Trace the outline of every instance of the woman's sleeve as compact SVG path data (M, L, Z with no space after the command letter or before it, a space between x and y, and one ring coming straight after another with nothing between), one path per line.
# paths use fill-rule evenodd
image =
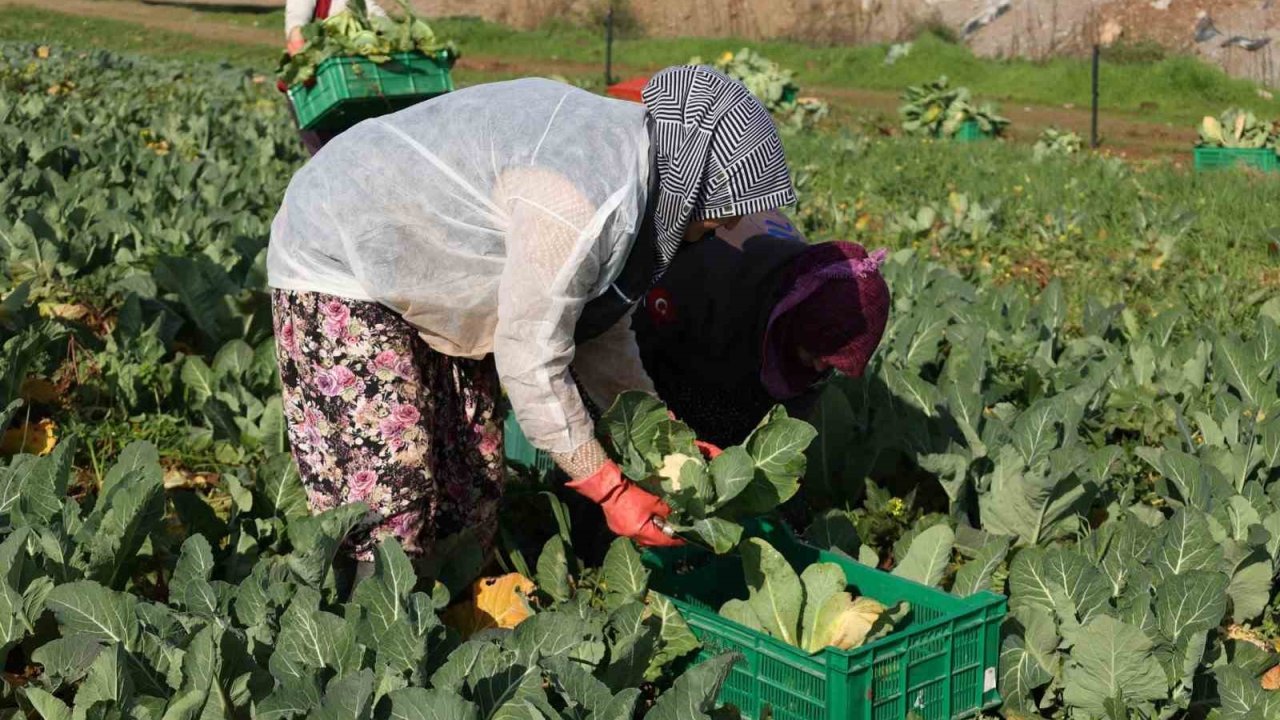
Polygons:
M503 173L496 194L510 215L506 231L507 259L499 284L494 349L496 367L519 425L533 446L553 454L567 456L594 442L593 424L569 371L575 356L574 328L602 269L600 230L592 227L597 207L561 175L555 172L526 167Z
M657 395L655 387L643 365L636 336L631 326L631 312L600 336L579 345L573 366L579 380L593 402L603 411L611 407L618 395L631 390L638 390Z
M316 0L286 0L285 13L285 29L286 35L294 29L306 25L311 21L315 11Z

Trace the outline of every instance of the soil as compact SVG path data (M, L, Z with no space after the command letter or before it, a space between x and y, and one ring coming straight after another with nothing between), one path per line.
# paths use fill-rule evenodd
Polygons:
M0 5L27 5L79 16L127 21L147 27L188 34L207 40L254 45L278 45L282 35L273 29L234 25L211 20L206 10L228 7L210 0L187 0L165 3L110 0L0 0ZM1105 148L1122 156L1145 158L1183 154L1194 139L1193 130L1145 121L1131 116L1103 113L1100 119L1100 133ZM1006 104L1005 113L1015 121L1012 137L1015 141L1033 142L1042 129L1051 126L1072 130L1088 138L1090 123L1089 112L1083 108L1043 106L1010 106ZM459 69L482 72L535 75L590 75L600 71L597 65L553 60L517 60L469 55L460 60ZM894 115L900 101L895 92L823 87L806 87L806 94L826 99L844 113ZM237 6L273 7L276 3L272 0L237 0ZM620 75L657 69L619 67Z

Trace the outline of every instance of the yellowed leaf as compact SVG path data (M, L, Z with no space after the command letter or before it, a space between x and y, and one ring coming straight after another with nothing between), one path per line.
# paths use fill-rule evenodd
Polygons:
M19 393L20 397L27 401L48 404L55 402L59 396L58 388L45 378L27 377L20 386Z
M475 633L488 628L513 628L534 613L528 602L536 587L532 581L517 573L511 573L506 575L479 579L471 587L471 597L448 608L442 614L443 623L456 630L466 639Z
M1280 664L1263 674L1261 681L1261 685L1264 690L1271 691L1280 690Z
M212 486L218 484L218 475L213 473L192 472L186 469L174 467L166 470L163 476L163 483L165 488L170 490L177 489L197 489Z
M50 419L43 419L33 423L27 423L15 428L5 431L0 438L0 454L11 455L21 453L44 455L52 451L57 442L56 433L56 426Z
M1271 650L1268 644L1256 631L1237 624L1233 624L1227 627L1227 638L1232 640L1246 642L1264 650Z
M52 317L72 321L80 320L91 312L90 308L82 304L74 303L42 303L37 307L42 317ZM61 86L52 86L49 94L56 94L63 91Z
M494 624L501 628L513 628L533 614L527 600L533 593L536 586L532 581L515 572L495 578L482 578L476 582L475 603L478 611L493 618Z

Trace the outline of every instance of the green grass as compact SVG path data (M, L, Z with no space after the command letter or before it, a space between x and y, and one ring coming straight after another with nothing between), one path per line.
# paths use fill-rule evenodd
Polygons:
M72 16L55 12L24 7L8 7L0 11L0 39L45 44L53 44L84 49L97 48L152 57L201 61L225 61L238 65L260 69L272 68L278 57L279 50L259 45L198 40L185 33L151 29L130 22Z
M1134 166L1115 159L1084 155L1035 162L1028 147L1001 143L966 144L899 138L868 140L854 136L812 133L785 137L788 158L800 178L798 220L812 239L852 239L870 246L915 247L966 273L1000 282L1026 283L1035 293L1038 282L1054 276L1063 278L1077 311L1090 299L1106 303L1123 302L1140 311L1182 306L1223 327L1239 326L1262 302L1280 295L1280 264L1272 245L1280 240L1280 228L1267 208L1280 187L1280 177L1233 171L1191 173L1165 162ZM953 194L992 212L989 226L953 220ZM926 205L937 211L937 223L926 229L907 228L904 216L914 217Z
M87 18L41 9L14 6L0 9L0 39L85 49L95 48L162 59L225 62L272 74L280 56L280 48L252 43L230 43L198 38L186 33L147 28L138 24L119 20ZM260 13L212 11L205 13L211 22L223 22L249 27L279 28L283 23L283 12ZM517 70L490 72L461 68L454 71L455 82L459 86L513 79L525 75ZM589 85L591 80L578 73L566 72L565 77Z
M1068 279L1078 308L1085 297L1124 299L1146 308L1189 303L1229 323L1280 287L1280 267L1270 249L1280 233L1268 209L1280 182L1243 173L1193 174L1163 163L1134 169L1104 158L1033 163L1028 148L1001 143L962 145L911 140L845 141L835 132L788 136L789 159L802 176L801 221L816 238L852 238L866 243L922 247L948 263L1002 281L1035 282L1047 273ZM875 47L802 49L794 43L765 43L763 49L784 63L801 67L817 81L835 85L842 78L859 78L864 86L887 89L940 73L946 57L954 61L945 67L956 80L997 95L993 88L1016 88L1029 95L1088 82L1084 64L1069 59L1042 64L981 61L959 48L928 37L908 59L884 69ZM44 10L11 9L0 12L0 38L109 49L145 55L231 62L270 71L276 58L274 48L193 41L187 34L151 31L123 22L74 19ZM1199 105L1180 110L1187 118L1231 104L1247 104L1267 112L1253 88L1182 57L1108 68L1110 87L1125 86L1129 105L1195 94ZM572 27L520 32L473 20L437 20L436 26L474 56L589 61L601 51L592 34ZM992 211L992 230L980 234L941 225L925 233L905 232L899 219L927 205L945 213L953 191ZM697 53L714 54L731 41L683 40L626 40L619 51L628 62L660 64ZM530 70L516 67L496 72L458 71L459 84L505 79ZM280 14L210 13L229 22L275 24ZM579 66L564 74L576 80L599 80Z
M1087 59L1061 58L1045 62L977 59L968 49L926 34L917 41L910 55L891 66L884 66L885 45L815 47L795 42L689 38L663 39L626 39L615 42L614 61L625 69L649 70L686 61L695 55L710 60L727 51L749 45L784 66L797 70L802 85L893 91L944 75L986 97L1033 104L1088 106L1090 94L1090 67ZM1280 103L1260 98L1255 83L1231 78L1212 66L1189 57L1175 56L1152 62L1128 62L1103 65L1101 106L1108 109L1143 113L1155 119L1184 123L1232 105L1241 105L1263 113L1280 114ZM519 31L475 19L437 19L432 22L439 33L456 39L466 53L512 58L547 59L598 64L603 72L604 52L603 32L558 26L532 31Z
M707 60L748 45L798 73L801 85L898 92L906 86L946 75L984 98L1020 104L1088 106L1091 74L1086 58L1060 58L1044 62L976 58L968 49L926 33L917 41L911 54L892 66L884 66L885 45L817 47L789 41L750 42L738 39L668 38L619 39L615 45L615 75L646 72L701 56ZM1172 56L1150 61L1134 61L1135 57L1159 58L1159 53L1135 53L1119 48L1116 63L1104 63L1101 105L1106 110L1137 114L1152 120L1187 125L1207 114L1216 114L1229 106L1243 106L1265 115L1280 115L1280 102L1259 97L1255 83L1231 78L1210 65L1186 56ZM201 60L222 59L259 68L271 69L277 57L275 48L194 40L187 34L145 30L130 23L72 18L54 12L24 8L0 10L0 38L100 47L161 57L184 57ZM467 57L530 63L527 71L597 81L603 76L604 52L603 32L558 24L527 32L472 18L439 18L431 21L439 34L456 40ZM274 28L282 25L282 12L220 11L201 13L210 22L247 27ZM516 75L463 71L459 79L463 84Z

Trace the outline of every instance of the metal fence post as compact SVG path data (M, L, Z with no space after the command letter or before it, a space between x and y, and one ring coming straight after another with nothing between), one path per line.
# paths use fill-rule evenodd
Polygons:
M1101 49L1100 45L1095 43L1093 47L1092 62L1091 112L1091 147L1095 149L1100 146L1099 129L1099 96L1100 74L1100 61Z
M613 2L610 1L606 16L606 47L605 70L605 86L613 84L612 67L612 52L614 21L614 9Z

